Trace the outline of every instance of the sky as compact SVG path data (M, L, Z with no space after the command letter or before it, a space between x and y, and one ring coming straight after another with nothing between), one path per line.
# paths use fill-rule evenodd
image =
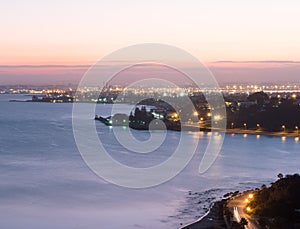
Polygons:
M139 0L112 0L108 1L96 0L75 1L41 0L13 0L0 2L0 84L15 84L34 83L38 84L78 82L88 67L112 51L131 45L148 42L169 44L183 49L189 52L207 65L220 81L286 81L293 81L297 82L300 71L300 13L300 1L294 0L253 1L231 0L224 1L218 0L191 0L185 1L155 0L149 1Z

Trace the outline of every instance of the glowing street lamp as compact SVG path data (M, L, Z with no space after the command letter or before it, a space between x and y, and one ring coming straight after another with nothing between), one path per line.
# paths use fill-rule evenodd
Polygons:
M284 125L282 125L283 132L285 132L286 126Z
M253 199L254 195L252 194L250 194L248 195L249 199Z
M300 127L296 126L295 127L297 134L298 136L299 134L299 128Z
M246 131L247 128L247 124L246 123L243 124Z
M231 126L232 130L234 127L234 123L232 121Z
M256 125L258 130L260 129L260 124L258 124Z

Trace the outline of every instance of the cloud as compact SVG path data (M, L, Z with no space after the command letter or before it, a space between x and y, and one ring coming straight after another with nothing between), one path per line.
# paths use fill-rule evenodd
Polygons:
M217 63L223 64L224 62L224 64L228 63L235 64L233 63L240 64L300 64L300 61L281 60L270 60L254 61L230 61L223 60L219 61L211 62L214 63L219 64Z
M13 68L11 69L18 68L87 68L91 66L92 65L0 65L0 68Z
M280 60L266 60L264 61L219 61L206 63L208 67L214 75L219 83L237 82L246 83L283 82L298 83L300 74L300 61ZM61 64L53 65L49 64L47 65L0 65L0 72L1 84L45 84L43 85L61 83L78 83L85 73L92 65L83 64L81 65L65 65ZM127 80L140 79L139 77L147 76L151 75L163 77L167 80L171 77L177 79L174 73L169 69L161 69L156 66L149 66L149 64L141 64L132 68L122 72L122 79ZM123 64L119 63L106 63L103 65L99 65L99 67L111 66L111 64Z

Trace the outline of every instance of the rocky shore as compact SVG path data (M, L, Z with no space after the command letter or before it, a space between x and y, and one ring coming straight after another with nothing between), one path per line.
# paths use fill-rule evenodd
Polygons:
M210 210L204 217L193 223L182 228L180 229L206 229L211 228L218 229L226 229L226 224L224 218L223 210L226 203L226 200L222 200L215 203L213 205Z

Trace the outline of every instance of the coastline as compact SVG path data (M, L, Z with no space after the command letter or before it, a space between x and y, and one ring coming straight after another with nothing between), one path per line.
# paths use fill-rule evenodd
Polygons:
M225 133L230 134L241 134L258 135L264 136L277 137L288 137L299 138L300 136L298 132L274 132L258 130L248 130L240 129L234 128L236 129L226 129Z
M227 228L226 225L224 218L223 209L224 211L224 205L228 202L225 200L221 200L213 203L209 211L196 221L180 228L181 229L192 229L209 228L222 229Z
M197 125L182 125L180 129L178 126L174 126L177 128L172 128L172 124L168 126L167 130L176 131L181 131L202 132L209 132L215 131L217 135L218 131L219 132L227 134L251 135L255 135L259 138L261 136L277 137L290 138L295 138L295 141L299 141L300 136L299 131L287 131L273 132L269 131L261 130L243 129L239 128L230 129L230 128L223 130L207 128L201 128ZM120 123L115 125L111 124L109 124L109 122L108 118L104 118L100 116L96 116L94 119L99 121L109 126L123 126L124 124L125 123ZM137 126L131 126L132 129L141 130L148 130L148 127L143 126L139 127ZM128 123L125 124L128 125Z
M210 228L219 229L225 229L232 228L233 225L238 225L237 223L243 218L247 220L248 224L246 228L250 228L255 229L260 227L258 223L258 217L250 216L246 210L246 205L245 200L247 197L247 200L253 198L253 196L257 190L248 189L241 193L237 192L237 194L233 193L232 192L231 197L217 201L213 204L209 211L198 220L185 226L179 229L206 229Z

